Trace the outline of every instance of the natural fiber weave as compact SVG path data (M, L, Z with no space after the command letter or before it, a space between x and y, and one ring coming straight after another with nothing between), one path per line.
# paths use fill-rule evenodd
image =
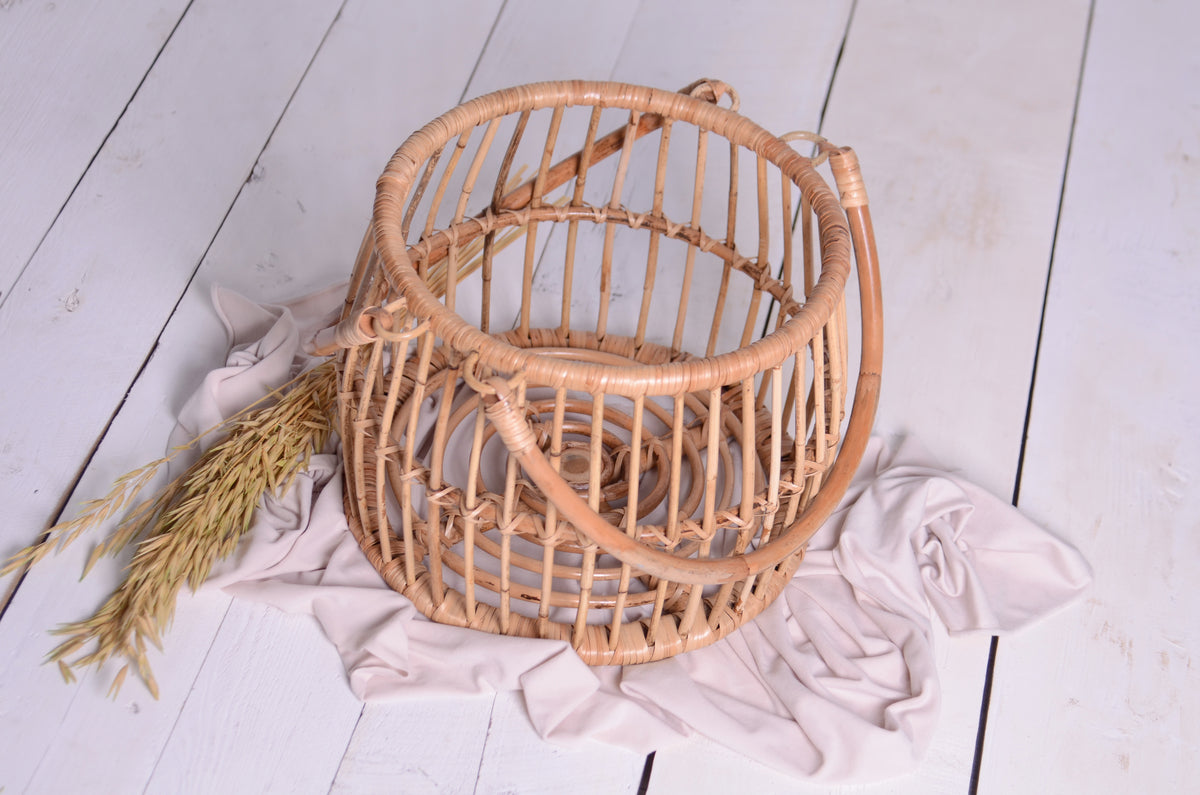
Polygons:
M379 180L373 220L357 260L342 322L318 337L319 348L339 349L339 425L346 464L346 510L353 532L384 579L435 621L497 633L567 640L591 664L643 662L706 645L754 617L778 595L801 561L805 543L837 504L861 458L877 403L881 340L877 266L866 198L854 154L821 142L839 184L841 203L807 158L736 112L736 95L721 82L705 80L678 93L616 83L554 82L507 89L467 102L426 125L402 145ZM862 302L862 350L852 411L843 433L847 391L846 281L856 261ZM523 256L499 256L498 241L520 228L526 232ZM739 167L753 167L755 194L738 202ZM515 162L537 163L534 177L509 190ZM699 288L701 269L721 276L716 294ZM800 246L792 244L793 213L799 209ZM737 224L746 215L755 220L750 236ZM631 271L632 250L644 265Z

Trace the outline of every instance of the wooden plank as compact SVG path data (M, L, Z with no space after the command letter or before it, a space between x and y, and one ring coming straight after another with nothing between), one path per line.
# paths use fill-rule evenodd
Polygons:
M476 775L487 738L494 693L473 697L431 697L387 705L374 703L366 705L333 783L332 793L392 792L438 795L464 795L475 792Z
M734 14L722 3L701 4L682 15L668 4L643 4L613 74L614 79L665 87L683 86L702 76L723 80L739 91L742 113L776 134L799 128L817 129L824 99L850 11L851 3L744 3ZM793 781L698 735L688 741L656 752L648 791L653 792L786 791ZM755 239L754 171L752 162L741 161L737 240ZM617 299L636 310L641 297L641 273L645 260L644 241L636 240L624 258L633 265L623 298ZM719 180L705 191L710 197L702 224L711 234L724 228L724 184ZM626 194L643 196L653 185L655 147L646 148L639 172L632 169ZM686 186L677 196L686 206L667 209L679 221L690 217L690 174L694 173L694 162L670 163L680 172L675 182ZM666 266L679 264L664 258L663 270L657 276L655 294L677 304L682 278ZM697 268L694 294L716 296L721 278L720 270ZM701 354L713 316L697 313L689 318L685 338L699 340ZM650 338L669 344L674 323L674 307L656 315L663 323L650 323ZM742 330L739 323L723 323L717 351L735 349ZM727 312L748 303L749 295L736 280L732 282ZM783 229L772 229L770 257L778 263ZM777 218L777 188L770 192L773 224ZM726 147L710 143L715 156ZM798 46L797 31L804 31L803 46ZM556 254L548 250L547 261Z
M335 774L362 706L345 685L345 672L335 648L325 640L316 622L308 616L283 616L274 608L241 600L234 600L151 776L145 791L153 793L210 792L325 792Z
M866 5L858 10L831 99L824 133L836 142L854 146L859 155L873 205L885 282L886 378L876 431L883 433L912 432L937 457L996 495L1012 493L1047 270L1087 13L1085 0L1047 5L1031 0L998 8L984 4L930 3L919 9Z
M782 131L800 125L805 117L816 120L849 5L800 4L781 10L774 4L751 4L731 18L720 4L693 4L683 16L671 4L644 4L638 8L611 73L613 79L668 88L681 87L704 75L723 79L740 90L744 109L764 125ZM479 775L478 791L635 791L640 781L642 759L626 751L597 745L568 751L539 740L513 694L498 695ZM535 325L556 325L561 285L561 264L566 237L557 230L549 231L535 289L546 297L535 308ZM617 247L615 287L624 288L614 299L614 318L625 308L636 312L641 296L640 266L645 260L644 240L637 239L627 248ZM652 185L656 143L637 150L626 184L625 196L646 196ZM545 40L571 42L570 31L577 27L566 15L581 13L565 6L555 11L559 18L546 18L544 4L531 19L513 27L521 31L543 29L558 32ZM586 312L593 301L599 272L594 270L577 282L576 295L585 297L573 307L573 327L596 319ZM824 34L825 48L796 55L792 33L799 24ZM479 71L492 74L485 66L492 51L520 51L519 44L500 45L507 20L516 20L508 6ZM579 251L599 252L603 245L603 227L580 228ZM782 24L765 38L760 20L770 11L785 13L793 27ZM783 65L804 75L781 92L774 80ZM715 294L720 271L698 274L697 290ZM598 60L571 67L566 73L605 76ZM543 59L563 58L569 66L576 59L572 47L543 52ZM663 270L659 290L666 296L680 276ZM753 228L753 215L742 207L740 240ZM711 19L722 18L721 35L711 36ZM597 772L584 783L577 772L584 767ZM724 220L722 207L715 222L706 221L708 228L720 228ZM625 275L618 267L624 262L634 262L634 270ZM753 171L743 171L743 185L753 185ZM730 325L724 344L742 331ZM608 162L596 169L608 175L616 163ZM737 47L742 42L755 41L754 47ZM753 196L753 190L743 187L743 196ZM602 204L607 196L589 199ZM558 140L574 140L564 132ZM685 777L691 787L699 780ZM563 153L574 149L560 144ZM557 76L549 67L545 76Z
M3 416L14 419L0 433L0 498L10 512L1 537L6 549L28 542L63 498L61 475L79 468L127 389L247 175L338 5L332 0L300 10L269 4L236 11L219 2L194 4L162 57L17 285L15 295L0 308L0 333L6 342L0 361L5 372L20 373L21 388L6 390L2 398ZM86 374L87 389L80 389L80 374Z
M1168 792L1189 790L1200 773L1200 678L1192 660L1200 644L1200 626L1193 594L1200 567L1197 539L1200 493L1192 482L1200 472L1195 340L1200 336L1197 217L1200 213L1200 104L1196 100L1200 74L1193 34L1200 21L1200 8L1183 0L1136 7L1103 1L1097 3L1089 43L1041 346L1019 505L1025 512L1076 544L1094 566L1095 582L1085 603L999 644L981 774L981 792L1009 792L1032 780L1047 792Z
M63 622L87 618L119 583L128 554L117 561L100 563L88 578L77 582L91 545L85 539L62 554L47 559L30 572L0 622L0 701L5 717L0 724L0 785L11 791L70 792L87 785L99 791L130 792L143 789L205 659L230 600L218 591L181 595L163 653L150 649L149 658L163 696L155 701L132 675L116 699L105 696L119 663L96 673L84 669L77 684L65 685L54 666L42 665L43 657L57 643L46 631ZM103 494L118 475L158 455L174 423L175 408L167 397L179 388L174 368L151 366L133 390L77 489L80 499Z
M0 301L7 299L15 282L162 47L187 6L186 0L136 0L123 5L119 15L105 2L22 2L0 4L0 106L0 227Z
M547 744L538 737L531 726L520 693L504 692L497 695L475 789L478 793L554 793L567 792L594 795L638 792L645 756L595 742L586 742L574 747Z
M874 213L882 263L886 338L883 397L876 428L881 433L912 432L946 463L999 494L1009 494L1015 477L1028 385L1087 11L1083 1L1049 6L1031 1L999 6L942 2L900 6L878 3L857 5L830 98L823 133L837 144L852 145L860 157ZM939 665L943 694L940 725L919 771L889 783L880 789L902 792L966 792L988 650L988 638L939 638ZM815 791L762 768L730 768L706 741L695 741L685 752L658 753L650 789L681 780L702 782L713 791L731 787L769 791Z
M20 389L4 390L0 492L6 505L5 552L30 541L48 520L116 407L241 186L339 7L334 1L297 8L286 3L195 2L18 285L18 293L0 309L5 371L19 374ZM81 586L73 587L87 544L61 558L48 560L27 578L0 623L0 697L6 712L0 762L4 786L17 790L76 790L83 776L96 790L127 791L144 786L227 604L226 598L182 600L180 621L199 608L198 624L210 621L207 632L175 640L174 654L155 668L168 698L149 705L139 684L128 684L119 709L101 699L113 670L72 689L54 681L57 673L38 664L51 644L44 631L60 621L85 617L119 576L111 567ZM88 496L102 494L116 475L158 455L179 395L193 387L162 371L128 400L129 411L86 485Z
M613 771L613 786L637 788L644 756L597 744L586 751L569 753L538 738L522 708L514 705L515 694L500 693L493 708L491 698L442 699L416 709L410 701L367 703L334 788L353 791L374 781L388 781L386 788L410 791L465 792L536 791L535 781L545 787L574 785L578 764ZM507 86L568 76L595 79L608 79L638 4L631 2L613 3L599 17L588 6L511 0L506 3L462 98L470 98ZM452 753L434 748L430 738L446 734L465 747ZM459 305L466 315L479 300L468 282L459 293ZM466 747L479 751L469 765ZM586 27L591 34L580 37L573 33ZM536 60L527 56L536 50ZM391 772L383 764L390 760Z
M224 354L222 334L209 304L208 289L218 283L263 300L281 299L346 279L371 210L375 180L395 148L412 130L458 102L501 4L470 4L469 24L463 23L464 4L400 4L370 0L347 3L255 168L255 177L244 189L159 345L164 367L179 373L189 360L217 361ZM324 653L303 653L301 643L327 647L327 641L302 628L288 628L296 619L267 611L255 614L256 640L251 644L237 642L243 631L235 624L222 624L198 680L229 681L237 676L255 681L268 680L285 660L288 678L301 693L318 686L326 692L311 696L318 707L293 716L285 704L262 700L250 690L243 701L256 711L255 730L268 734L271 721L291 726L298 743L215 745L207 750L223 769L254 778L264 766L274 772L262 785L287 789L284 770L329 770L320 787L343 787L378 778L380 765L392 765L396 783L453 782L477 769L491 700L466 700L441 716L396 703L367 709L361 729L355 728L365 707L353 699L341 673L337 680L327 677ZM205 775L211 763L192 750L201 737L220 733L222 712L189 700L155 770L152 787L171 791L178 782ZM404 29L437 30L455 30L456 50L449 56L437 39L428 39L425 46L380 48L380 39ZM436 732L460 738L456 753L425 756L415 752ZM422 81L407 86L399 76L421 73ZM441 66L432 72L424 67L433 60ZM477 730L475 745L463 740Z

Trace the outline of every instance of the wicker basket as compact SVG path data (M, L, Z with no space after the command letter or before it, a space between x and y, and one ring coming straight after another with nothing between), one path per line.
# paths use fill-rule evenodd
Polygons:
M702 80L677 93L617 83L553 82L507 89L468 102L437 118L404 142L379 180L373 220L355 265L343 318L322 340L339 353L339 423L346 466L346 510L353 533L385 580L435 621L497 633L569 640L588 664L643 663L709 644L755 616L778 595L801 561L805 543L837 504L862 456L877 402L881 327L876 255L866 201L853 152L820 142L840 189L841 203L806 157L737 113L736 95L720 81ZM843 293L855 260L862 304L861 366L845 434L847 331ZM515 166L524 163L536 170L522 182ZM524 231L523 245L501 246ZM798 207L797 245L790 230Z

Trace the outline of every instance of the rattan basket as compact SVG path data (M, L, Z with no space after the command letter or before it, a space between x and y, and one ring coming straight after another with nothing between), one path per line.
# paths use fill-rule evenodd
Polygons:
M802 560L804 545L840 500L862 456L877 403L881 349L881 321L876 255L866 199L853 152L819 142L820 160L828 155L841 201L808 158L738 113L736 95L720 81L702 80L678 92L614 83L571 81L518 86L466 102L431 122L403 143L378 181L373 220L356 262L342 321L318 339L327 349L339 348L339 424L346 467L345 509L353 532L381 576L435 621L497 633L568 640L590 664L627 664L659 659L711 643L751 619L777 596ZM846 281L856 263L861 301L861 362L848 421ZM533 176L521 182L519 164L529 164ZM523 231L523 246L501 247Z

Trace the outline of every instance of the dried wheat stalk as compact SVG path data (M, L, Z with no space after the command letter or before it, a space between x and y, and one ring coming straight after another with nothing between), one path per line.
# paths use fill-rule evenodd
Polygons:
M333 431L336 394L336 369L329 359L197 438L224 428L228 435L155 496L136 504L90 555L84 571L85 576L102 556L112 555L141 538L124 581L91 618L58 627L53 633L67 637L46 658L57 664L65 681L73 683L75 666L99 666L116 657L128 661L115 676L108 694L117 695L132 665L156 699L159 692L146 657L147 641L161 650L161 637L171 621L178 592L185 582L194 590L205 581L214 563L232 554L252 523L254 511L264 493L285 494L296 474L305 468L310 455L323 449ZM103 524L130 505L160 469L194 442L121 477L104 498L88 501L76 519L51 527L41 540L13 556L0 571L0 577L21 570L68 546L88 530ZM480 268L482 240L463 248L459 280ZM445 292L447 261L433 265L429 277L431 290L439 296ZM497 252L525 234L524 226L497 237L494 248ZM278 396L277 402L262 409L257 406Z
M215 445L159 495L140 504L92 554L89 567L102 555L116 552L149 530L149 535L139 543L123 583L91 618L62 626L54 632L67 638L49 654L48 661L57 663L67 682L73 681L73 666L100 665L113 658L124 657L128 663L115 677L109 694L119 691L131 664L156 698L158 691L146 658L146 642L161 648L161 636L171 621L178 592L185 582L195 590L207 577L214 562L230 555L251 525L255 509L264 493L286 493L295 475L305 467L310 455L323 449L333 429L333 404L336 397L336 374L331 361L324 363L302 375L275 404L230 421L227 438ZM165 459L123 477L109 498L90 505L83 515L56 534L59 546L68 543L86 528L116 513L147 480ZM10 564L39 559L44 553L25 551ZM92 643L95 648L69 660Z

